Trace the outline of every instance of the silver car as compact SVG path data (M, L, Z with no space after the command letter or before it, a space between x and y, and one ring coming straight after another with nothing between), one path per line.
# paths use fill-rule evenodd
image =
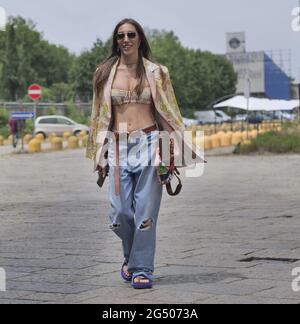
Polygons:
M62 136L64 132L69 132L73 135L78 135L81 131L85 131L89 134L89 127L83 124L79 124L67 117L56 115L58 116L53 115L49 116L42 116L37 118L35 122L35 126L34 131L35 135L40 133L44 135L45 138L49 136L51 133L55 133L58 136Z

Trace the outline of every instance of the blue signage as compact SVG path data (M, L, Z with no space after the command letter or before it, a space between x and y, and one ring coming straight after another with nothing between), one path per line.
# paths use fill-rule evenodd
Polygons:
M34 119L34 114L35 116L34 112L14 112L12 113L11 114L11 118L16 120L33 119Z

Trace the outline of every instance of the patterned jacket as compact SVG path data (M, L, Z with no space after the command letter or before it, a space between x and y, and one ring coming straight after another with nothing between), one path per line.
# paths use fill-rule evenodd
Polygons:
M102 91L97 98L94 92L92 108L91 121L86 153L86 157L94 161L94 171L100 168L104 169L107 165L107 137L107 132L112 130L111 88L119 61L118 60L112 68L108 79ZM144 65L148 82L150 86L152 96L156 110L156 120L160 126L162 119L183 138L185 127L172 85L167 67L156 64L144 58L143 59ZM193 145L191 139L182 141L185 153L193 153L193 159L191 155L187 155L178 167L189 166L201 162L205 162L198 153L196 154L192 146Z

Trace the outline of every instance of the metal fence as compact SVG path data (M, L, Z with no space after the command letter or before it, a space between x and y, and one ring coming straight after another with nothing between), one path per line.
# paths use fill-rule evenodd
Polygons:
M56 114L61 115L65 115L68 109L68 105L64 103L42 103L36 102L36 110L37 116L43 116L49 114L49 110L52 108L55 109ZM35 112L35 103L12 102L6 102L0 101L0 108L4 108L9 112ZM71 104L73 108L74 106L75 111L82 116L89 117L91 113L91 107L92 107L91 103L76 102Z

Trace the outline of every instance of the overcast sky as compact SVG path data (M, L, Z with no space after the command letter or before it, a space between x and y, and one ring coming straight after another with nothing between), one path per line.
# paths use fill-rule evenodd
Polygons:
M291 49L292 59L292 76L300 80L300 32L292 31L292 9L299 6L299 0L180 0L107 0L103 1L97 0L0 0L0 7L4 7L9 15L19 15L33 20L37 25L37 29L44 33L44 38L53 43L64 45L73 52L78 53L91 47L97 37L106 40L111 34L113 29L118 21L126 17L131 17L136 19L145 27L158 29L173 30L184 46L192 48L211 51L215 53L225 53L225 32L246 32L246 47L248 51L265 50L273 50L278 60L282 49L282 60L286 70L289 71L288 56L288 50Z

